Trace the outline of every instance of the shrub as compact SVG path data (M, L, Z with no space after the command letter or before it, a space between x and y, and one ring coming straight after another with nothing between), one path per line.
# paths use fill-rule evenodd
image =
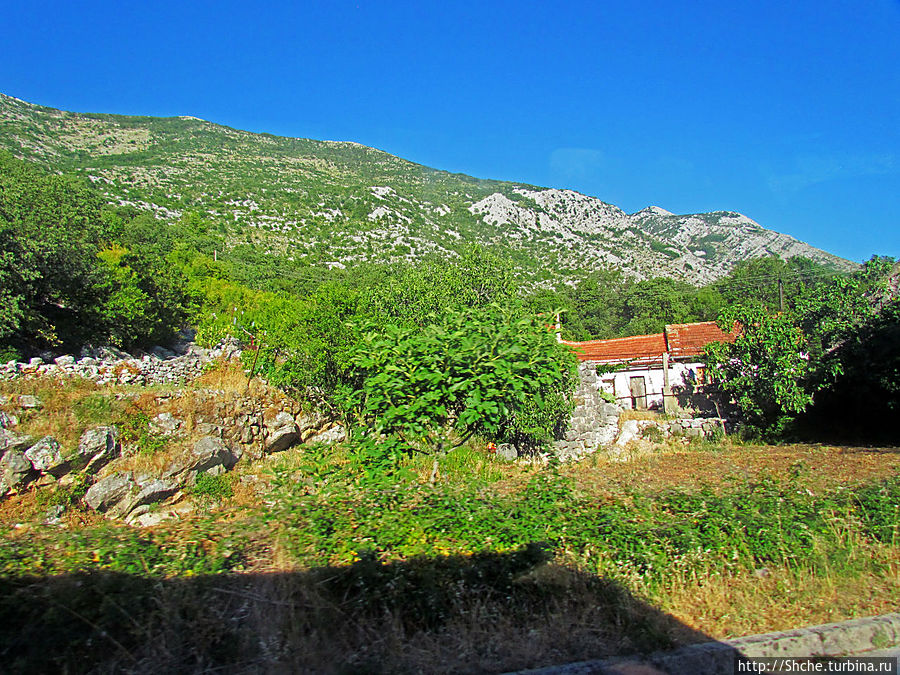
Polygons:
M464 311L450 311L431 326L407 328L389 326L382 334L372 323L358 328L362 338L350 354L351 379L360 383L355 391L347 392L346 409L358 428L369 429L377 436L397 438L409 450L428 452L444 451L448 436L454 434L463 441L476 434L490 439L540 444L553 438L571 410L570 392L574 389L574 360L570 352L557 343L553 335L533 317L518 317L513 311L493 305L487 308Z
M205 500L217 502L229 498L233 495L233 488L231 478L228 474L213 475L205 473L198 474L194 485L187 489L188 493L194 496Z

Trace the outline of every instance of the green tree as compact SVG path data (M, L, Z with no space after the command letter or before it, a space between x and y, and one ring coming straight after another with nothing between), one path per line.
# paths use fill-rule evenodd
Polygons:
M622 303L624 292L629 284L617 270L599 270L590 274L577 285L573 292L574 310L568 314L566 323L571 323L582 326L586 334L581 339L603 339L617 336L625 323L622 319Z
M802 257L796 257L786 260L773 256L753 259L737 263L728 276L713 285L727 305L752 304L773 311L791 310L798 299L808 295L829 278L840 273L835 270Z
M99 317L98 333L102 326L104 336L113 343L126 348L170 341L176 331L187 319L187 296L185 290L185 280L160 260L138 255L121 246L111 246L98 253L102 278L97 284L101 299L94 311Z
M736 320L741 324L742 332L734 343L714 343L706 347L707 372L712 383L718 386L727 397L733 400L742 419L748 424L766 435L776 436L784 432L793 418L807 408L812 401L809 384L812 371L802 332L787 315L769 312L759 307L741 306L725 310L718 323L723 330L730 330Z
M655 278L641 281L632 285L625 291L622 310L624 325L621 331L626 335L636 335L662 332L665 325L675 323L686 323L694 321L698 318L691 311L691 300L698 290L685 282L667 278Z
M513 266L508 260L479 247L470 247L456 260L426 260L414 266L401 266L396 268L365 293L361 301L361 310L378 323L425 326L451 308L487 306L492 303L509 304L517 298L517 290Z
M107 235L101 213L102 201L93 189L81 181L65 176L49 175L4 153L0 153L0 296L0 339L29 348L45 348L63 344L77 344L94 330L88 318L98 299L96 286L98 279L96 251Z
M361 386L349 400L358 429L378 440L388 439L387 447L427 453L441 453L453 437L459 444L476 433L488 439L512 441L525 445L545 443L554 436L570 411L570 394L574 387L574 357L536 317L522 317L507 308L492 305L484 308L449 310L440 321L424 327L389 326L384 332L372 323L360 327L361 338L351 353L350 363Z

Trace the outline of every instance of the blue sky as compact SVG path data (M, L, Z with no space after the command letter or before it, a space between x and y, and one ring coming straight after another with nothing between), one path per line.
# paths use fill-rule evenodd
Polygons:
M234 127L281 135L360 142L433 167L474 175L579 190L633 212L652 203L678 213L737 210L767 226L856 261L878 254L900 257L900 0L758 0L754 2L635 0L628 2L269 2L183 2L71 2L15 3L5 9L0 34L0 91L36 103L74 111L156 115L192 115Z

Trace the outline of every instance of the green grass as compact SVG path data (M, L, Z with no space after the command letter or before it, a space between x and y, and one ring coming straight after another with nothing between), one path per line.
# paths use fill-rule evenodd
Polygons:
M852 598L867 598L873 584L890 600L895 593L900 475L858 485L810 489L815 472L798 461L781 479L763 475L709 488L645 492L633 485L612 496L581 490L553 466L509 466L465 445L442 458L437 484L427 485L431 458L410 458L405 479L366 472L351 449L314 446L254 468L273 485L263 504L235 506L239 475L201 476L191 491L208 504L195 515L148 530L105 524L65 530L41 528L25 533L6 529L0 537L0 626L19 626L54 640L55 650L35 650L11 628L0 628L0 640L12 672L71 669L87 662L111 670L285 669L354 672L497 672L703 641L707 635L672 616L690 616L694 604L737 616L739 626L758 627L775 604L792 618L804 607L824 602L829 589L854 588ZM729 602L747 602L757 614L750 619ZM47 498L76 508L66 493Z

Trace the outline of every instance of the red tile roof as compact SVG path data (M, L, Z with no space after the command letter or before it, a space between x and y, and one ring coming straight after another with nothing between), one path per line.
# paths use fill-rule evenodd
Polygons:
M720 329L716 322L699 322L700 323L666 325L665 332L669 352L672 358L689 357L698 356L702 354L706 345L715 342L734 342L740 332L736 323L731 332L726 333Z
M608 363L638 359L645 360L659 360L666 349L666 343L663 333L657 334L581 342L562 342L572 347L580 361L604 362Z
M605 363L632 362L636 365L645 365L662 361L662 353L668 351L673 359L696 357L702 354L705 346L713 342L734 342L739 331L737 325L729 334L722 331L715 322L701 322L699 323L666 325L664 333L580 342L562 341L575 351L578 360Z

